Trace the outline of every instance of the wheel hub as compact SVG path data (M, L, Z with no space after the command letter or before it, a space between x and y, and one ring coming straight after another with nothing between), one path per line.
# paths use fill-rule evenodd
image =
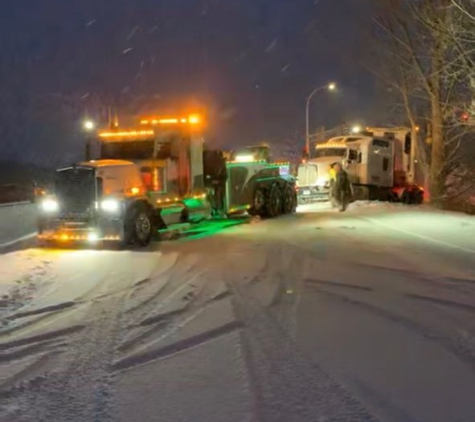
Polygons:
M150 234L151 228L151 223L149 217L144 213L142 213L137 217L135 227L136 225L136 231L137 237L141 240L145 240L148 236Z
M257 191L254 200L254 207L257 211L258 210L262 209L265 203L265 198L263 193L261 192L263 191Z

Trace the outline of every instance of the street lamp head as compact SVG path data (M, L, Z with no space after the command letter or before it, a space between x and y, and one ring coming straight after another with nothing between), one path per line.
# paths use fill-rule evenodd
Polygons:
M361 132L362 131L362 127L360 125L356 125L351 128L351 133L353 134L357 134Z
M84 130L88 131L89 132L95 129L95 124L94 122L90 120L85 120L83 124Z
M336 88L336 83L332 82L328 84L328 88L330 91L334 91Z

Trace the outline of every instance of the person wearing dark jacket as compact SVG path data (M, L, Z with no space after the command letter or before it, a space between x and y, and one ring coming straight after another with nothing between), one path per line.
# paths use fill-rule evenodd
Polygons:
M340 163L334 163L332 166L335 175L331 193L331 203L338 207L341 212L346 210L351 199L352 194L352 190L350 181L348 175Z

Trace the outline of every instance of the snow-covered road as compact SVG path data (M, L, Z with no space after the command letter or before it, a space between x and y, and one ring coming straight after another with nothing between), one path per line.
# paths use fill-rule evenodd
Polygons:
M226 228L210 225L184 239L155 245L147 251L28 250L0 256L0 421L96 421L311 422L316 421L474 422L475 414L475 217L396 206L356 203L345 213L336 213L321 206L301 208L296 216Z

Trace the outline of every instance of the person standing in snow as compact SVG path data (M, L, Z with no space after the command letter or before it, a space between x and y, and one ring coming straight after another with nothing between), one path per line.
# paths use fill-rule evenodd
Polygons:
M332 205L335 204L339 209L339 211L344 211L346 210L351 199L352 194L352 190L350 181L348 175L340 163L334 163L332 166L335 175L333 185L331 191L331 195Z
M332 208L337 208L336 198L335 191L335 186L336 176L335 165L338 163L331 163L329 167L329 195L330 203Z

